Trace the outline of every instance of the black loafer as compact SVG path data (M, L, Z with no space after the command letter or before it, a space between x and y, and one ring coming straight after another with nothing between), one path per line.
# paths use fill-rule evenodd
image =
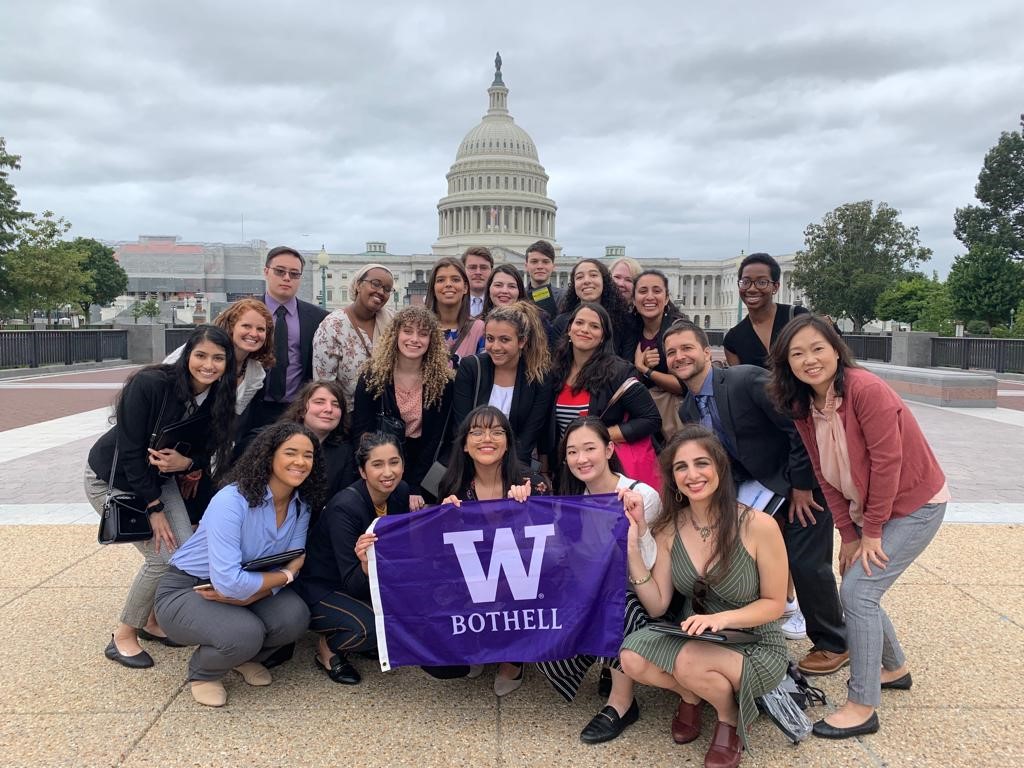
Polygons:
M829 724L823 719L813 724L812 733L819 738L832 739L843 739L876 733L880 727L877 712L874 712L867 720L859 725L846 728L837 727Z
M266 659L262 663L265 668L270 669L279 666L292 659L294 654L295 642L282 646L275 651Z
M612 680L610 668L604 667L601 670L597 688L599 697L606 700L610 695L612 686Z
M130 656L123 655L119 652L112 636L111 640L104 652L105 656L109 659L131 669L140 669L149 668L154 666L154 662L151 656L144 650L138 654Z
M902 690L910 690L913 684L911 673L907 672L906 674L894 680L887 682L881 682L881 689Z
M620 717L613 706L606 706L596 715L592 719L583 730L580 735L581 742L588 744L598 744L613 740L621 734L625 728L637 721L639 717L639 708L635 698L626 713Z
M145 630L140 628L137 632L138 637L144 640L156 642L160 643L168 647L177 648L186 647L185 644L178 643L165 636L161 636L155 635Z
M325 668L318 655L314 655L314 660L317 666L325 671L332 681L345 685L355 685L361 683L361 676L358 671L351 663L345 655L340 654L336 654L331 657L330 664L330 668Z

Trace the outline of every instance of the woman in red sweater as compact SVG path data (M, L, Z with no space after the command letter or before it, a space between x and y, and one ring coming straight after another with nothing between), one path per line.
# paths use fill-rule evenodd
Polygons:
M777 407L793 416L841 535L839 566L842 582L840 593L845 612L851 668L847 701L837 711L814 725L814 735L825 738L846 738L878 731L877 712L881 688L907 690L913 682L893 626L879 600L930 542L940 526L950 497L944 476L915 419L900 398L881 378L855 365L852 354L829 322L815 315L799 315L787 324L770 351L771 393Z

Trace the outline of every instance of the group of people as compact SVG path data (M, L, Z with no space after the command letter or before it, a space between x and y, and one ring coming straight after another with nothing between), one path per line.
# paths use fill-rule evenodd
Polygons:
M949 495L942 472L911 412L883 381L858 365L830 320L776 302L780 267L768 254L751 254L740 265L737 284L749 314L724 337L727 365L713 364L708 335L673 306L667 277L631 261L579 260L565 290L550 284L556 252L541 240L526 253L526 278L481 247L435 262L425 305L389 310L394 277L382 264L367 264L352 279L350 305L329 314L295 296L306 262L294 248L273 248L265 260L266 295L237 301L161 363L136 371L117 398L111 428L91 449L85 473L87 496L100 515L109 492L134 492L145 502L154 538L136 545L145 558L104 654L129 669L154 665L139 641L197 646L187 666L192 696L202 705L223 706L228 696L222 680L234 670L250 685L267 685L307 629L318 635L315 662L338 684L361 682L352 655L377 649L366 554L377 538L366 530L378 516L412 513L428 504L617 492L629 523L627 593L622 649L617 658L576 657L539 662L537 668L570 701L594 664L602 666L599 689L608 702L580 732L586 744L612 740L639 717L634 684L658 685L680 696L670 733L678 744L698 740L705 701L718 717L704 764L737 766L756 710L755 699L780 685L789 665L785 638L809 636L813 647L797 664L807 674L830 674L850 665L849 698L813 728L818 737L843 738L877 731L882 689L909 690L911 672L880 598L937 533ZM749 629L757 641L726 646L661 634L647 624L664 617L692 636L727 629ZM526 665L511 659L497 666L493 690L501 697L521 687ZM200 426L195 441L170 443L158 438L183 420ZM423 667L436 678L477 677L480 666ZM834 526L840 531L839 589L832 571ZM270 571L252 562L278 555Z

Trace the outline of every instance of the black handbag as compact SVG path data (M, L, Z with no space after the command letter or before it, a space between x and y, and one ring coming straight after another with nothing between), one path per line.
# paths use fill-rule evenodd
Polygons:
M401 416L395 416L386 412L385 408L386 394L382 392L381 396L380 409L377 415L376 426L375 431L381 433L392 435L397 439L399 446L403 446L405 441L406 425Z

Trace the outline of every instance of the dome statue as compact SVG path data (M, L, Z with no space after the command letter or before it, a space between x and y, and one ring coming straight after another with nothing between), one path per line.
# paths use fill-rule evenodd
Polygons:
M556 205L547 195L548 176L540 163L536 147L530 135L516 124L507 107L508 91L502 80L502 61L499 52L495 59L494 80L488 89L489 107L479 124L466 133L458 147L455 160L447 175L447 195L438 202L439 225L438 238L432 249L435 256L459 256L468 246L481 245L491 248L496 260L523 261L526 246L539 239L546 239L554 244Z

